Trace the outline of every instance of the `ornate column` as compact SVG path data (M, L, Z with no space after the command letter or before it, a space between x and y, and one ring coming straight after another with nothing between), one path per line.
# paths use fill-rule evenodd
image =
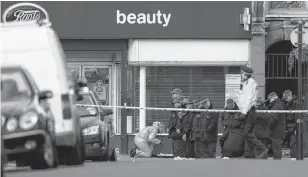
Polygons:
M146 107L146 66L140 66L140 97L139 103L140 107ZM140 109L139 112L140 120L139 127L139 131L146 127L146 110L144 109Z
M250 64L255 73L254 76L259 85L259 96L263 98L264 100L266 96L265 93L265 36L266 34L265 29L268 25L265 21L265 2L263 1L253 1L252 4L252 37L250 45L251 45L250 50L250 56L251 56L250 60Z

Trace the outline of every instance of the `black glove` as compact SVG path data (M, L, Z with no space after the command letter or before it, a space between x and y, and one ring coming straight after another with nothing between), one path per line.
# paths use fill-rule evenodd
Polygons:
M164 144L162 140L159 144L163 145Z

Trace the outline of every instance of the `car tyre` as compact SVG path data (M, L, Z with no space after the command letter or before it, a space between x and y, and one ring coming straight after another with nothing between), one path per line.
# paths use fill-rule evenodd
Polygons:
M69 150L67 157L66 158L66 165L70 165L68 166L75 165L82 165L84 163L85 159L85 155L83 139L81 133L81 131L79 135L77 138L77 142L75 146L75 147L72 148L70 152Z
M57 167L59 162L58 163L57 151L55 145L55 144L52 140L51 136L47 136L45 139L45 142L43 146L43 152L36 157L30 164L31 169L42 169L55 168Z
M105 149L106 149L102 157L102 161L109 161L110 160L109 151L109 147L110 143L109 145L110 140L109 142L109 136L108 136L104 139L106 140L105 143Z

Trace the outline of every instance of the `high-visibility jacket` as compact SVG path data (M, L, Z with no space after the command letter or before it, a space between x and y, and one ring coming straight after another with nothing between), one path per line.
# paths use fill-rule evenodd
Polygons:
M250 78L248 79L242 83L242 87L239 92L237 102L237 104L240 109L242 114L246 115L250 109L254 106L256 106L256 103L258 95L258 85L256 81L252 78Z

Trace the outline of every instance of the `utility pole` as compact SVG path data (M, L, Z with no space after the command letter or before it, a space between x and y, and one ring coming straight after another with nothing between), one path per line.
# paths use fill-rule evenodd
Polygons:
M300 111L302 108L302 100L303 96L302 91L302 48L303 24L303 21L300 19L298 22L298 104ZM303 129L304 122L303 122L301 114L299 112L296 122L296 131L297 153L296 160L303 160L303 144L304 139L303 134L304 134Z
M303 20L300 19L298 22L298 98L299 108L301 111L302 107L302 97L303 99L302 86L303 86L302 81L302 50L303 44L302 46L303 30Z
M297 33L297 42L292 42L292 44L298 47L298 55L297 59L298 65L298 94L297 92L298 98L298 109L301 110L303 109L303 94L304 96L303 89L303 74L302 70L303 70L302 66L303 56L302 57L303 51L303 26L306 22L302 19L296 19L298 20L293 20L292 23L296 25L298 30L295 30L295 33ZM303 117L300 113L297 115L296 126L296 132L295 130L296 136L296 144L297 152L296 159L299 160L303 160L304 155L303 151L304 149L304 122L302 118Z

